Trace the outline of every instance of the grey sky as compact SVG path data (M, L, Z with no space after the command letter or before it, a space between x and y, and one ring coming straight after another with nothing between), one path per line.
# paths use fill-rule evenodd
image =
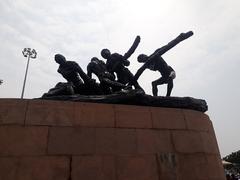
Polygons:
M163 58L176 70L177 76L172 94L174 96L190 96L204 99L208 102L209 108L208 114L213 122L217 136L222 156L240 149L239 133L240 117L239 113L240 91L239 79L240 71L236 68L240 67L239 55L240 39L239 35L240 29L240 0L170 0L166 1L160 0L149 0L145 1L139 0L54 0L5 0L0 2L0 38L1 42L0 55L0 78L5 81L0 87L0 98L20 98L26 64L26 60L21 53L22 49L26 47L36 48L38 55L37 59L30 62L30 66L25 93L26 98L39 97L56 83L65 80L56 72L57 66L53 59L54 54L59 53L65 55L67 59L77 61L84 70L91 57L95 56L100 57L100 50L107 47L113 52L125 53L137 35L141 35L141 42L135 53L130 59L131 63L129 68L134 74L141 64L136 61L137 55L141 53L150 54L156 49L164 45L177 36L180 32L194 31L194 36L183 42L165 54ZM160 74L145 70L139 81L149 95L151 92L151 81L158 78ZM158 88L160 94L165 95L167 86L163 86Z

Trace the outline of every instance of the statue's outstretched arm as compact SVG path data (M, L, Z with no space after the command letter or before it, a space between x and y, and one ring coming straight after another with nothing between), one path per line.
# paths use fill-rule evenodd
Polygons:
M127 60L134 52L138 46L140 42L140 36L137 36L134 41L134 42L130 48L124 55L124 60Z
M146 60L148 61L142 65L138 70L134 77L134 80L136 80L136 82L146 68L148 68L151 63L153 60L154 59L148 59L150 60Z
M194 34L192 33L194 32L190 31L186 33L181 33L181 34L171 41L166 45L156 50L149 58L150 59L156 56L160 56L162 55L169 50L178 44L182 41L192 36Z
M73 64L75 70L80 76L84 82L85 83L90 83L91 79L82 69L75 61Z

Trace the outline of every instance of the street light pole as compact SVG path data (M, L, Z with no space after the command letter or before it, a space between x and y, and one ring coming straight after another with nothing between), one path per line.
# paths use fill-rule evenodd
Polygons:
M31 48L24 48L24 51L23 49L22 53L24 57L27 57L28 61L27 59L27 64L24 80L23 87L21 97L21 99L23 99L25 88L26 81L27 77L28 70L30 59L31 57L32 59L36 58L37 54L36 50L34 49L31 50Z

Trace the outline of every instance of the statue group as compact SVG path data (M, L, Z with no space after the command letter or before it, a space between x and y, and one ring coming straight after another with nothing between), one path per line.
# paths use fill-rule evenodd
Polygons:
M145 69L149 69L153 71L159 71L161 75L159 79L152 81L152 90L153 96L158 96L158 85L167 84L167 92L166 96L170 96L173 88L173 81L176 76L174 69L166 63L166 62L162 57L163 54L178 44L182 41L192 36L194 32L190 31L186 33L182 33L166 45L156 50L155 52L148 56L144 54L140 54L137 59L139 63L143 63L143 64L134 76L128 68L130 64L129 57L134 53L140 42L140 36L137 36L129 50L123 55L117 53L113 53L108 49L104 49L101 51L101 55L106 61L101 60L96 57L93 57L87 67L87 73L84 72L80 66L76 62L72 61L68 61L63 55L59 54L55 54L55 60L59 65L58 72L68 81L65 83L60 82L53 88L43 95L43 97L49 97L65 95L77 95L75 94L84 95L107 95L116 93L120 91L125 91L129 90L133 88L140 91L144 92L143 88L138 84L138 79L144 71ZM99 80L99 84L95 79L92 78L92 74L95 74Z

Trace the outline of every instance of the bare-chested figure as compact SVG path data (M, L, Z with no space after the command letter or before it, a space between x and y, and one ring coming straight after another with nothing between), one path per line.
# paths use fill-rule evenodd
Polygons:
M120 83L116 81L115 82L115 78L114 74L108 72L106 66L105 62L101 60L100 61L97 57L93 57L87 67L87 75L91 78L92 78L92 74L95 74L98 78L100 82L100 85L104 92L104 94L110 94L114 91L111 90L118 88L116 89L121 89L126 87L125 85Z
M126 66L129 66L130 62L129 63L128 59L134 52L138 45L140 41L140 37L138 35L135 39L135 40L128 52L124 54L124 56L121 55L117 53L111 53L110 50L106 49L103 49L101 52L102 57L107 60L106 63L107 68L108 72L112 73L112 74L116 73L117 77L117 81L125 85L127 84L132 85L136 88L134 89L142 89L136 80L134 80L134 76L133 75Z
M64 56L60 54L56 54L55 56L55 60L59 65L58 72L69 82L67 83L72 83L75 93L79 94L88 95L98 95L103 94L103 92L98 83L97 83L86 74L76 62L72 61L67 61Z
M167 92L166 96L170 96L173 88L173 80L176 76L176 74L173 68L167 64L161 56L166 52L175 46L182 41L192 36L194 32L190 31L186 33L182 33L177 37L166 45L156 50L152 55L148 56L144 54L140 54L138 57L138 62L143 63L145 64L137 71L137 72L134 77L135 80L139 80L138 79L145 69L149 69L154 71L158 71L161 73L162 77L152 82L152 90L153 96L157 96L158 92L157 85L167 84Z

